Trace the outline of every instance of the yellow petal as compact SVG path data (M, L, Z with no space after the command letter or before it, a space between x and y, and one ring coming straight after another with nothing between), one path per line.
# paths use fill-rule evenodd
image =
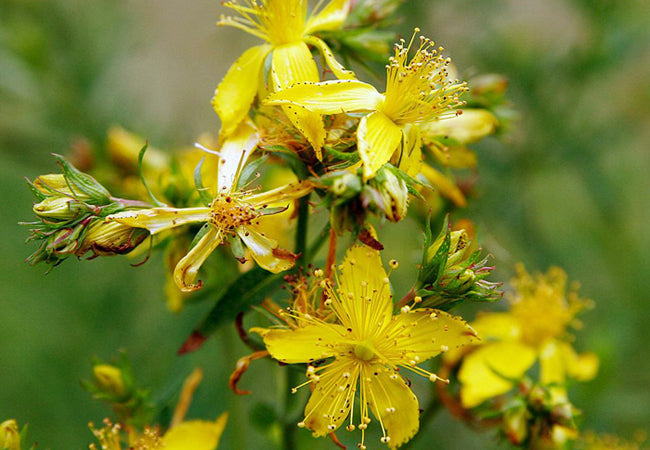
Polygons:
M365 383L366 394L374 416L382 423L389 438L388 445L393 449L402 445L412 438L419 429L419 406L417 398L401 377L391 370L376 365L374 366L364 366L361 383Z
M245 198L250 203L258 205L269 204L278 204L299 198L304 196L313 190L313 184L307 181L302 182L292 183L258 194L251 195Z
M343 80L351 80L355 78L355 73L352 71L347 69L337 61L331 50L324 41L314 36L309 36L304 39L304 41L316 47L325 60L326 64L337 78Z
M272 71L272 77L275 92L300 82L315 82L319 80L318 69L310 51L306 44L302 41L277 47L273 50ZM286 115L297 129L302 133L312 146L320 159L321 150L326 134L324 124L321 116L296 105L282 107Z
M429 141L437 137L443 137L452 139L461 144L466 144L474 142L494 133L498 125L498 121L492 113L483 109L463 109L462 114L452 117L446 119L430 121L419 124L423 133L425 142L429 146Z
M347 17L350 6L350 0L333 0L326 6L308 19L306 26L305 34L312 34L317 31L329 31L339 29L343 24Z
M422 157L421 146L422 142L420 132L418 126L414 125L406 125L403 130L403 137L400 149L393 157L391 161L393 165L415 178L420 172L422 164Z
M172 428L165 434L162 441L164 450L216 450L227 421L228 416L225 412L214 422L195 420L183 422Z
M174 270L174 280L181 291L186 292L190 292L198 289L202 286L202 282L195 283L199 270L201 266L212 252L221 244L223 237L222 231L211 226L194 247L179 261Z
M290 269L295 263L295 255L285 250L279 249L277 241L263 235L251 226L242 226L237 228L236 232L250 251L253 258L259 266L273 273L278 273Z
M422 362L445 351L478 342L474 329L458 316L454 316L442 311L430 309L419 309L406 313L402 313L393 317L390 327L385 331L384 335L390 338L386 346L390 351L380 351L387 359L411 361L416 360Z
M344 329L340 326L332 324L324 324L322 325L309 325L291 330L287 329L267 329L253 328L251 331L262 335L267 349L273 358L287 364L306 363L330 357L335 354L332 346L342 340L342 336L346 334Z
M572 347L567 343L551 339L540 348L540 362L541 370L540 379L542 383L547 384L555 383L562 384L566 381L567 376L583 381L590 380L596 375L598 368L598 359L594 354L588 353L579 356Z
M250 156L256 148L260 138L256 128L249 120L244 120L236 129L224 142L219 152L220 155L218 173L218 185L219 193L230 192L236 189L240 174Z
M384 114L380 112L374 112L369 115L364 117L359 124L357 132L358 142L358 150L364 166L363 171L364 179L372 178L379 168L389 161L391 157L397 148L402 138L402 129Z
M150 233L155 234L165 230L190 223L205 222L209 214L210 208L198 207L196 208L154 208L139 210L127 211L107 216L107 221L115 221L131 227L147 229Z
M480 338L484 341L500 340L507 341L518 340L521 335L521 329L518 321L510 313L484 313L478 315L476 319L472 322L472 326L477 332Z
M476 406L488 399L508 392L514 386L509 379L519 379L531 367L535 360L536 354L530 347L514 342L497 342L480 346L472 353L466 356L457 376L462 384L461 391L461 402L465 408L471 408Z
M468 204L464 194L452 180L428 164L424 163L421 168L421 173L431 184L438 192L442 196L452 200L458 207L464 207Z
M340 426L348 416L353 403L359 375L359 364L351 360L335 360L319 374L320 381L315 382L313 391L305 409L305 426L312 431L315 436L323 436L330 433Z
M297 105L321 114L334 114L375 110L378 103L384 97L372 85L356 80L332 80L319 83L303 83L286 88L267 97L264 104L275 105Z
M340 294L342 306L352 320L352 326L358 338L362 339L377 331L379 328L388 326L392 317L393 304L387 275L382 264L379 251L370 248L364 245L355 245L348 250L343 261L338 267L338 290Z
M216 89L212 102L213 107L221 119L222 127L220 134L223 139L233 133L239 124L247 115L258 88L259 77L266 57L272 48L266 44L247 49L230 68Z

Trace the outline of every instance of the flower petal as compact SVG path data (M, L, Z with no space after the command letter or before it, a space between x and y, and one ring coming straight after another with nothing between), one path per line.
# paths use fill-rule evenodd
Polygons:
M570 344L553 339L551 339L540 348L540 365L541 369L540 378L541 382L545 384L553 384L551 383L563 384L566 380L567 376L583 381L590 380L596 375L598 368L598 359L594 354L588 353L581 355L577 354Z
M412 177L416 177L420 172L422 165L422 155L421 146L422 142L421 138L420 131L417 125L406 125L403 130L403 136L400 149L392 158L391 163Z
M115 221L128 226L147 229L150 233L155 234L165 230L191 223L206 222L210 209L205 207L198 207L196 208L154 208L130 211L126 211L119 213L107 216L107 221Z
M221 243L223 239L223 235L222 230L210 226L207 232L201 238L197 244L179 261L174 270L174 280L181 291L186 292L190 292L198 289L202 286L202 282L195 284L199 269L208 257Z
M419 309L393 316L389 329L383 334L391 338L378 349L387 359L395 361L403 360L407 362L415 360L421 362L433 357L445 351L478 342L475 330L459 317L438 310L428 309Z
M306 25L305 34L312 34L317 31L329 31L339 29L347 18L350 6L350 0L332 0L327 6L309 18Z
M364 179L368 179L373 177L379 168L389 161L391 157L397 148L402 138L402 129L383 113L379 112L374 112L369 115L364 117L359 124L357 132L358 142L358 150L364 165L363 172Z
M382 264L379 252L363 245L355 245L348 250L343 261L338 267L338 292L343 310L339 317L354 329L355 337L359 339L364 339L377 332L378 328L388 326L392 316L393 303L387 276Z
M383 425L389 438L388 444L390 448L394 449L402 445L412 438L419 429L419 404L417 398L402 378L393 371L381 366L365 366L362 375L361 383L366 385L361 388L367 390L366 397L371 407L373 414Z
M212 422L200 420L185 421L175 426L165 433L162 442L165 450L216 450L227 421L228 414L224 412L216 421Z
M510 379L519 379L532 365L537 357L534 350L527 346L516 342L497 342L479 346L475 351L466 356L457 376L462 384L461 391L461 403L466 408L471 408L476 406L488 399L508 392L514 386Z
M521 328L519 322L509 313L490 313L479 314L476 319L472 322L472 327L475 329L482 340L488 342L492 340L498 340L511 341L520 339L521 333Z
M235 190L241 172L250 156L255 150L260 139L257 130L251 122L247 120L239 125L236 129L224 142L219 152L220 155L218 173L218 193L229 192Z
M237 233L250 251L253 258L259 266L273 273L278 273L290 269L295 263L296 257L293 253L278 248L278 242L263 235L251 226L241 226L236 229Z
M334 361L327 366L319 374L319 381L315 382L313 391L305 409L305 426L312 431L315 436L323 436L330 433L340 426L349 414L354 401L359 373L359 363L348 359Z
M297 84L270 95L263 103L271 105L297 105L321 114L334 114L375 110L378 104L384 97L372 85L356 80L331 80L318 83L305 83Z
M222 127L220 134L222 138L226 138L235 131L237 127L247 115L258 88L259 80L264 61L271 49L270 45L265 44L253 47L244 52L240 57L230 68L216 89L212 102L214 109L221 119Z
M333 356L335 352L333 348L335 344L339 342L345 334L345 330L341 326L332 324L324 324L322 325L308 325L304 327L293 329L272 329L254 328L250 330L261 335L268 350L272 357L286 364L307 363Z
M275 204L299 198L307 194L313 190L313 184L308 181L292 183L267 191L257 194L250 195L245 199L250 203L258 205L269 204Z
M492 113L483 109L463 109L461 114L446 119L429 121L421 123L420 125L425 143L429 144L431 140L437 137L443 137L452 139L461 144L466 144L474 142L494 133L498 125L498 121Z
M322 40L314 36L307 36L303 41L316 47L325 60L326 64L337 78L341 80L353 80L356 76L354 72L347 69L341 64L336 59L328 45Z
M294 43L288 44L274 48L272 59L272 75L274 90L278 91L300 82L315 82L319 80L318 69L310 51L306 44L301 41ZM322 146L324 142L326 133L322 118L317 114L295 105L282 107L286 115L297 129L305 136L320 159Z
M428 164L424 163L421 167L421 173L438 192L441 196L445 197L453 201L456 206L464 207L468 204L464 194L452 180L448 177Z

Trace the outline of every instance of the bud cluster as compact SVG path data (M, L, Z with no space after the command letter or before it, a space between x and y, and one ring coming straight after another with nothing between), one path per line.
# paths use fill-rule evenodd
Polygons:
M31 234L27 241L42 241L39 249L28 258L28 262L35 264L42 261L56 266L72 254L80 257L92 251L91 257L128 253L143 241L149 234L146 230L131 227L114 222L106 222L104 218L111 214L127 210L129 206L141 206L125 200L115 198L98 182L91 176L80 171L60 156L55 156L64 173L43 175L38 177L32 182L28 180L29 185L38 202L32 208L39 221L24 224L31 227Z
M374 178L364 182L360 173L343 170L332 172L324 176L319 180L323 188L327 190L324 200L330 209L330 221L333 227L339 232L346 230L358 230L364 224L368 210L393 222L399 222L406 216L410 194L418 194L413 185L418 182L390 164L387 164L379 170Z
M495 267L487 266L488 257L481 257L481 248L473 249L474 245L465 229L453 231L446 218L441 231L434 240L430 223L426 226L425 246L416 288L416 295L423 299L424 305L429 306L442 307L451 303L463 300L478 301L492 301L499 300L503 294L498 289L500 283L491 282L486 279Z

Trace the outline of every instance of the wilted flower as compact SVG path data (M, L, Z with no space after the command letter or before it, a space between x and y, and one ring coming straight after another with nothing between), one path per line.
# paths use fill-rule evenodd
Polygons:
M297 425L312 430L316 436L326 435L340 427L349 415L350 419L347 429L351 431L358 427L362 434L360 448L365 448L365 431L370 421L370 410L382 428L382 442L395 449L407 441L418 431L418 401L399 372L400 367L435 381L439 379L436 375L420 367L419 364L449 349L472 343L476 333L461 319L438 310L424 309L404 310L401 314L393 315L393 305L388 276L382 266L379 252L364 246L354 246L348 252L336 275L336 288L327 280L322 282L326 295L324 317L293 310L288 314L293 320L287 322L289 328L252 329L262 335L270 355L282 362L290 364L307 363L307 381L303 385L313 385L313 392L305 410L305 418ZM356 427L353 406L359 391L359 421ZM330 361L316 366L315 362L324 359Z

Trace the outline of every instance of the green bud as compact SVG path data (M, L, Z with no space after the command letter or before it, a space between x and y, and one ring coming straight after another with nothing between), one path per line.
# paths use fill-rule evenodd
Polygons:
M392 170L383 170L380 175L373 180L379 184L378 191L382 199L383 212L388 220L395 222L402 220L406 215L408 207L409 191L406 182L396 176Z
M107 189L103 187L100 183L91 176L78 170L60 155L53 154L62 168L64 177L70 185L73 191L88 196L88 202L95 205L104 205L110 203L110 194Z
M451 231L447 217L441 231L434 240L430 222L426 229L425 247L423 257L416 287L416 294L423 298L423 305L429 307L442 307L447 304L461 300L484 301L498 300L502 294L496 290L499 284L490 282L485 279L494 268L487 266L487 258L481 259L481 250L471 251L472 243L466 230Z
M127 388L125 384L121 369L115 366L108 364L98 364L93 367L93 381L98 391L104 393L109 398L113 398L118 401L125 398L127 394Z
M73 220L89 210L84 206L84 204L73 198L67 197L47 197L46 199L34 205L33 212L40 217L64 221Z

